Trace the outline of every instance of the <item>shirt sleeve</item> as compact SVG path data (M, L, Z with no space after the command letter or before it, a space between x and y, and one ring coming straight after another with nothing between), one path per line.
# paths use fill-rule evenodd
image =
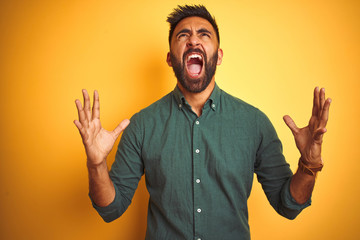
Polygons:
M290 182L293 175L288 163L285 160L282 150L282 145L272 124L265 114L259 111L257 117L257 121L259 141L259 146L257 152L254 170L257 175L258 180L261 184L264 191L272 207L281 215L289 219L293 219L305 208L311 204L311 197L305 204L298 204L291 195L290 190Z
M120 141L118 147L114 163L113 164L109 173L111 179L114 185L115 191L115 197L112 203L105 207L99 207L92 201L93 206L105 222L110 222L121 216L126 210L130 204L140 179L144 173L143 161L141 157L142 135L140 128L141 123L138 114L136 114L131 118L129 126L124 131Z

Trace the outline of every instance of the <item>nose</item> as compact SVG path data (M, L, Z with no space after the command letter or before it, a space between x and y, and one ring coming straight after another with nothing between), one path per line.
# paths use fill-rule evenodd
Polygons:
M187 44L188 47L192 47L197 46L201 43L200 42L199 38L195 35L191 35L188 39Z

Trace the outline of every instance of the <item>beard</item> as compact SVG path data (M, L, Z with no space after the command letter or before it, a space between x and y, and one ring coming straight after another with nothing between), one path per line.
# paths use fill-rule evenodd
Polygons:
M188 91L192 93L199 93L206 89L210 83L216 71L217 62L218 56L218 50L211 56L208 61L207 54L199 49L188 49L183 55L183 59L182 64L170 51L170 58L175 75L181 85ZM191 52L196 52L201 53L204 57L203 56L204 61L203 65L205 73L203 76L196 79L192 79L187 76L185 67L187 54Z

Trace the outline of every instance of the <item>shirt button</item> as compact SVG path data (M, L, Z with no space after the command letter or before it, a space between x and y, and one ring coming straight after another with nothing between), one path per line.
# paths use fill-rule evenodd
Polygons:
M198 213L201 213L202 210L199 208L197 210Z
M198 153L201 151L198 149L196 149L195 152Z
M196 179L196 183L200 183L201 182L200 179Z
M201 238L197 238L197 240L201 240Z
M197 124L195 125L199 125L199 121L194 122Z
M182 106L182 104L179 104L179 108L183 107Z
M215 108L215 104L212 104L212 107Z

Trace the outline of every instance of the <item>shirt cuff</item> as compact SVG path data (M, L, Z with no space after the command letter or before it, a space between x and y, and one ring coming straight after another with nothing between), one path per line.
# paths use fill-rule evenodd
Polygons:
M115 197L113 201L107 206L103 207L97 206L91 197L89 193L89 195L92 205L99 214L103 219L106 222L110 222L116 219L120 216L119 213L119 205L120 199L118 191L116 187L115 188Z
M282 190L282 202L285 207L290 209L300 211L307 207L311 205L311 195L309 198L304 204L300 204L296 202L296 201L292 196L290 192L290 187L291 177L285 184L285 185Z

